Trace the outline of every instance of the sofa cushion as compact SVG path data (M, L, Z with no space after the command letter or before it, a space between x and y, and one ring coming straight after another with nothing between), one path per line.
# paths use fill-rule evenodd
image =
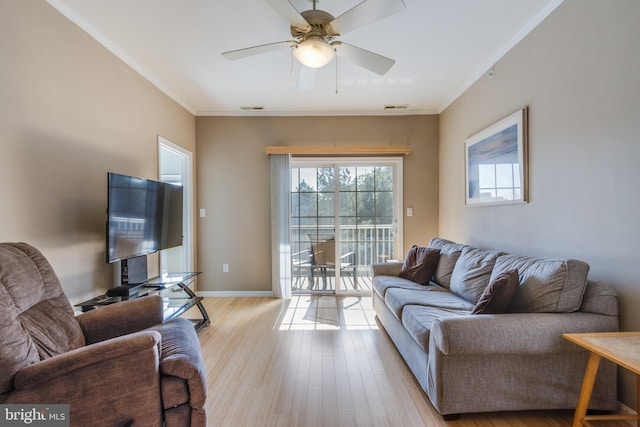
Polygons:
M478 301L480 297L489 283L490 277L497 258L502 252L480 249L467 246L462 251L451 274L450 287L451 292L468 301L474 304Z
M85 345L85 340L81 329L65 296L62 296L41 301L16 317L26 332L30 335L38 351L41 360L58 355Z
M375 276L372 285L373 291L383 299L388 289L394 288L398 288L412 290L441 291L448 292L448 290L438 285L432 284L428 286L420 285L412 281L395 276Z
M520 285L510 308L509 312L576 312L580 307L585 289L589 267L587 263L581 261L569 259L559 260L551 260L513 255L502 255L497 260L491 278L492 279L505 272L517 268L520 278Z
M440 250L438 249L425 247L421 247L414 245L409 251L398 276L422 285L427 285L431 280L435 272L438 262Z
M497 276L485 289L475 306L471 314L491 314L506 313L514 297L519 285L519 278L518 271L514 269Z
M387 290L384 302L397 319L401 319L403 315L403 308L408 305L417 305L422 306L456 310L457 311L466 311L468 314L473 309L474 305L460 298L448 291L442 292L431 292L427 290L411 290L405 289L394 288ZM432 285L430 285L423 288L429 289Z
M39 361L40 359L37 348L31 337L24 329L21 323L17 320L17 316L14 303L10 297L8 296L4 287L0 286L0 323L3 329L3 342L0 348L0 403L4 401L9 392L13 389L13 380L16 373L24 367Z
M453 270L462 250L467 245L460 244L441 238L433 238L428 245L431 248L440 249L440 254L439 261L434 276L434 282L444 287L448 288Z
M403 311L402 320L403 326L416 342L421 347L423 351L428 352L431 327L434 320L438 320L446 317L459 316L466 316L469 314L468 310L461 310L446 308L428 307L417 305L406 305Z

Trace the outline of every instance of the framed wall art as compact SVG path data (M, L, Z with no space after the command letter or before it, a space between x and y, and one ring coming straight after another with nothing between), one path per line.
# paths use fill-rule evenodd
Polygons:
M527 132L528 108L525 107L483 130L467 138L465 144L466 205L490 205L528 202L527 143Z

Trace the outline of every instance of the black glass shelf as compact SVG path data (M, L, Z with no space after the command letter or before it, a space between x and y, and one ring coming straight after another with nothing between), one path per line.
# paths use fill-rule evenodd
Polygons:
M201 319L190 319L198 331L211 323L208 314L202 303L202 297L197 296L190 286L201 272L180 272L171 273L149 279L143 283L127 286L129 292L121 291L122 287L118 287L117 295L101 295L74 305L84 312L92 310L98 307L150 295L160 294L163 298L164 316L165 321L183 314L193 307L197 308L201 315Z

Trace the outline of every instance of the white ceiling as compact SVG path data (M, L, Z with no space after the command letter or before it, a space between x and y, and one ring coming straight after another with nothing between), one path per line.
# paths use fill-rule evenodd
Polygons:
M316 72L313 90L296 91L298 64L292 76L292 53L286 49L232 61L222 58L221 52L291 39L288 22L262 0L48 0L52 5L181 105L196 115L315 115L394 114L438 114L475 81L489 71L498 60L560 4L563 0L404 0L406 7L404 11L342 35L340 40L394 59L397 63L385 75L381 76L343 60L334 61ZM317 7L337 17L363 0L322 0ZM309 0L290 0L299 11L313 8ZM383 110L387 105L408 105L404 110ZM244 111L240 107L264 107L262 112Z

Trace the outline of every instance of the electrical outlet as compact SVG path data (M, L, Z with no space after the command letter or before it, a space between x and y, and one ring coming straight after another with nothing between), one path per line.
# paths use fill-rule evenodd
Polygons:
M222 269L222 270L224 273L228 273L229 271L229 264L225 264L227 263L223 264Z

